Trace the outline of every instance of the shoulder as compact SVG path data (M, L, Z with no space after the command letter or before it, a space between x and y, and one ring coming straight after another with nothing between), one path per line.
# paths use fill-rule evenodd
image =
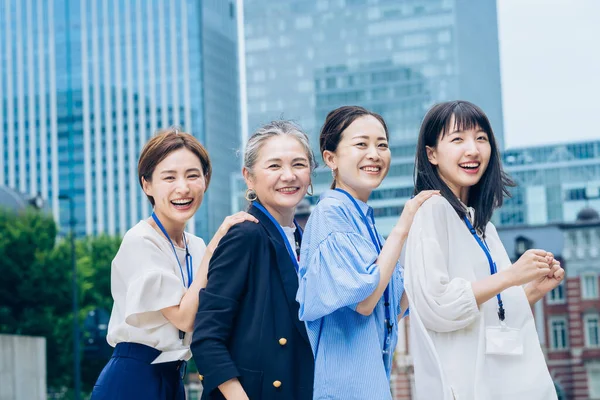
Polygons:
M238 249L243 248L249 248L255 245L266 237L267 235L265 228L259 223L249 221L245 221L232 226L219 242L219 247L228 247L233 246Z
M438 218L445 217L452 213L456 213L452 206L445 197L439 195L437 196L433 196L425 201L419 208L415 215L415 220L431 218Z
M140 222L127 231L123 238L120 249L131 247L142 248L159 248L159 242L160 238L153 228L144 221L140 221Z
M352 210L341 199L334 197L325 197L320 200L311 213L312 219L318 221L319 224L327 224L329 228L335 228L341 226L343 226L352 220Z

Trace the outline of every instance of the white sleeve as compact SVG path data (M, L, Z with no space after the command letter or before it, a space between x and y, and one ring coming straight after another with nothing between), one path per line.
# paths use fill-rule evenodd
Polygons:
M449 250L447 215L450 210L438 199L430 199L419 210L416 215L408 238L405 271L405 282L410 308L416 310L425 327L430 330L438 332L449 332L462 329L470 325L479 316L479 311L470 281L462 278L454 278L450 279L448 269Z
M185 290L180 277L175 274L172 265L174 258L170 259L150 237L142 236L126 236L113 263L112 268L126 284L125 307L125 320L127 324L138 328L153 329L169 322L159 311L167 307L179 305Z

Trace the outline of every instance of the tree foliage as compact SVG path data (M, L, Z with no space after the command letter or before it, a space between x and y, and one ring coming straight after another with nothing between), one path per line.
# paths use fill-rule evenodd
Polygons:
M54 391L73 386L73 350L72 271L70 239L57 237L57 228L52 216L30 210L17 214L0 209L0 316L0 333L42 336L46 338L47 358L47 380L49 388ZM76 246L78 299L80 307L77 317L84 337L82 322L90 310L99 309L112 310L112 300L110 292L110 266L120 244L120 239L106 236L77 239ZM106 360L83 353L85 341L82 341L82 386L85 391L90 390Z

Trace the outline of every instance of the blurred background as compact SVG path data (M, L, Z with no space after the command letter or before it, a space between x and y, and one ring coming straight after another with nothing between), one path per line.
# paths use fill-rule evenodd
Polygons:
M392 164L388 177L369 199L382 234L389 232L412 193L414 152L419 126L427 108L440 101L462 99L476 103L488 114L501 147L504 169L520 184L493 218L510 256L515 259L529 248L540 247L553 252L565 266L566 280L534 308L538 332L560 399L600 399L600 216L600 138L598 126L600 81L600 0L0 0L0 399L85 399L112 350L104 340L112 303L110 292L110 263L126 230L152 211L137 182L137 158L144 143L157 129L177 125L196 136L208 149L213 163L213 179L202 206L187 229L208 241L225 216L246 207L239 152L252 131L272 119L293 119L302 125L317 150L319 130L327 113L340 105L357 104L382 114L390 127ZM405 320L402 324L392 384L395 399L412 399L412 366ZM304 219L330 182L330 173L321 167L314 176L315 194L299 206L298 217ZM191 364L187 380L189 399L197 399L202 388Z

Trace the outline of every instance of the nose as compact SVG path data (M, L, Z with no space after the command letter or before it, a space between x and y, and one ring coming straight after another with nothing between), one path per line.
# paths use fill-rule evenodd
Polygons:
M282 171L281 180L286 181L293 181L295 178L295 174L292 168L286 168L288 167L282 169Z
M369 146L368 153L367 155L368 159L376 161L380 159L380 155L377 146Z
M184 194L189 192L190 191L189 186L187 179L183 178L177 180L177 185L176 189L178 193L182 193Z
M471 156L475 156L479 155L479 149L475 140L466 140L465 144L467 148L466 149L465 154Z

